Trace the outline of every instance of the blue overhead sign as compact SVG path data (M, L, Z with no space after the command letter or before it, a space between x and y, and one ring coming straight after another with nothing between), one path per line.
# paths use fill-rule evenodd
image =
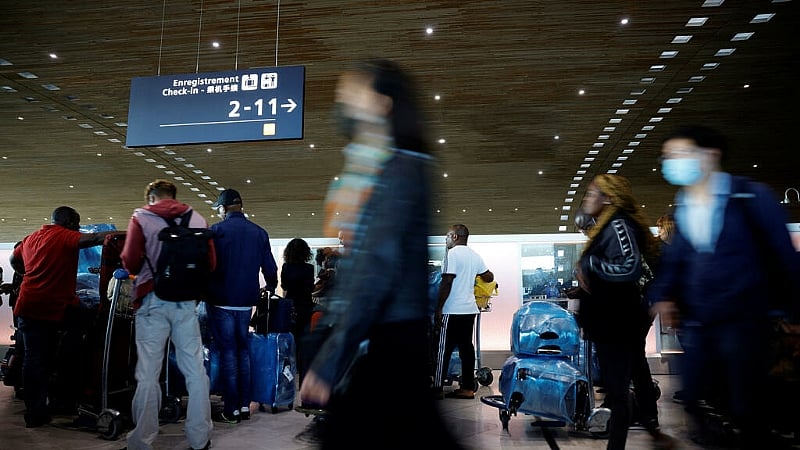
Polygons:
M303 111L305 66L288 66L197 74L184 74L133 78L131 87L126 145L130 147L201 143L299 139L303 139Z

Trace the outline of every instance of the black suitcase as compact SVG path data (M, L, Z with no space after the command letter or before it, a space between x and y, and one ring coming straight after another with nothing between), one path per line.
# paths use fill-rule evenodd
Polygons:
M292 331L295 321L295 313L293 301L270 292L262 287L260 298L254 315L251 321L251 325L257 334L265 335L269 333L286 333Z

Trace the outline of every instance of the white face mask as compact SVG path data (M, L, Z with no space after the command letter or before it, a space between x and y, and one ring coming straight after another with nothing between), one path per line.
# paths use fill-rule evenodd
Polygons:
M673 185L682 186L688 186L696 184L703 176L700 160L696 158L671 158L663 161L661 170L663 176L666 181Z

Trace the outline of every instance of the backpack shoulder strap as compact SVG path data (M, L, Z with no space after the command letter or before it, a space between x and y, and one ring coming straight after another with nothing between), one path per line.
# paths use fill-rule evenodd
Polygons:
M193 211L194 210L190 209L186 212L180 216L180 221L179 225L185 228L190 228L190 221ZM166 219L171 226L176 226L176 223L174 219Z

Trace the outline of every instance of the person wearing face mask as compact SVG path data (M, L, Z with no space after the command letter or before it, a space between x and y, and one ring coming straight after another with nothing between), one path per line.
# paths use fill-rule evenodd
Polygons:
M781 448L782 444L770 433L764 387L768 385L767 361L772 301L764 292L770 266L778 266L787 289L784 295L797 305L796 279L800 273L800 260L792 245L786 226L786 217L775 195L763 184L724 172L721 165L728 153L726 138L709 127L692 125L678 128L663 138L661 152L663 176L669 183L679 187L674 204L675 229L670 245L665 246L657 275L646 292L646 299L667 324L681 327L684 352L681 363L684 398L687 410L695 420L691 438L701 444L712 444L715 437L705 425L698 403L698 399L708 399L720 386L724 387L721 404L713 405L728 413L739 436L734 445L740 448Z
M656 404L657 396L645 355L645 340L652 321L641 294L640 279L644 271L645 260L655 258L658 253L658 240L650 233L646 218L633 194L629 181L621 176L610 174L596 175L589 185L581 204L581 211L595 218L596 224L587 230L588 240L579 259L577 276L582 292L578 308L577 318L585 338L593 342L606 395L603 405L611 409L607 450L621 450L625 448L631 419L630 386L633 381L639 421L651 435L654 450L675 448L675 440L660 431Z
M385 438L386 448L407 448L418 445L421 438L437 449L462 448L450 434L430 393L430 345L429 330L435 306L427 295L428 279L428 238L430 227L431 172L434 161L424 135L423 121L410 75L393 61L378 59L363 62L342 74L337 83L335 117L342 133L350 140L344 151L345 160L342 172L329 188L325 204L324 236L334 237L341 231L341 241L346 251L338 262L336 283L326 300L326 310L309 335L309 344L318 349L301 384L300 397L303 405L320 407L327 411L324 429L318 437L324 450L358 446L366 431ZM388 401L392 406L378 407L380 413L367 411ZM401 382L386 383L386 376Z

